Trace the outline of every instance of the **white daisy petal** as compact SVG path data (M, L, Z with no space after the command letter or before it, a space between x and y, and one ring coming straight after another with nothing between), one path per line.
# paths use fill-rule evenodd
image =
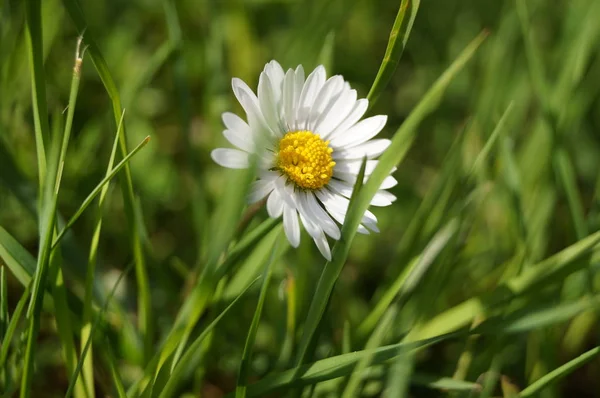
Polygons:
M260 75L258 87L258 99L261 111L270 129L277 135L284 135L280 124L278 106L279 101L276 97L271 81L267 73L264 72Z
M280 64L276 60L272 60L265 66L264 71L268 76L270 80L273 92L273 96L276 103L279 103L281 99L283 87L284 73L283 69Z
M280 195L278 190L274 189L269 196L267 202L267 211L270 217L277 218L281 216L283 212L284 204L283 200Z
M391 205L396 199L396 197L392 194L386 191L382 190L379 190L375 195L372 200L370 204L374 206L383 207Z
M289 69L286 73L284 80L283 87L283 95L282 99L283 103L283 112L286 126L290 129L295 129L296 121L296 117L295 106L296 96L295 92L296 88L296 75L293 69Z
M269 194L275 187L273 180L264 179L260 179L252 183L248 196L248 203L255 203L261 200Z
M326 74L324 67L320 64L307 78L302 90L296 110L296 118L297 126L302 129L307 129L309 119L310 111L317 95L321 89L325 82Z
M316 192L316 195L323 204L328 212L338 223L343 224L345 220L347 209L349 202L348 200L338 195L333 194L327 190L321 190ZM357 231L362 234L369 234L369 231L361 224L360 224ZM366 219L367 218L363 217L363 224ZM367 212L371 215L373 213Z
M331 133L326 135L326 138L332 140L340 134L345 133L347 129L353 126L364 114L367 110L368 106L368 99L358 99L355 103L351 111L348 115Z
M300 214L300 219L306 230L313 239L317 247L323 256L329 261L331 261L331 255L330 248L325 235L323 232L310 216L305 215L302 211L298 213Z
M246 113L248 119L248 123L251 128L260 131L271 131L267 124L261 111L258 99L249 87L241 79L233 78L232 81L232 86L234 94Z
M251 135L252 133L249 125L242 119L237 115L233 113L229 112L225 112L222 116L223 122L227 129L236 131L240 133Z
M248 153L235 149L222 148L218 148L211 152L211 158L218 164L224 167L235 169L241 169L248 168L249 164L249 158Z
M333 160L348 159L361 159L366 156L369 160L375 158L379 156L388 148L391 143L391 141L387 139L375 139L367 142L363 144L358 145L351 148L338 150L333 153Z
M307 129L312 131L315 130L316 123L319 119L331 101L336 99L344 87L344 80L340 75L331 77L327 80L317 95L310 111Z
M345 160L339 160L336 164L334 171L334 176L336 176L336 173L344 173L359 174L362 163L362 160L353 160L349 161ZM373 172L378 163L378 160L367 160L365 168L365 175L368 176Z
M351 147L363 143L372 138L380 132L386 124L387 116L383 115L378 115L363 120L359 122L342 134L339 134L331 139L331 147L335 149L342 147Z
M350 89L349 83L345 83L341 93L337 97L333 99L317 121L315 127L315 132L319 134L324 138L327 138L330 133L349 115L356 103L357 95L356 90Z
M295 208L291 207L286 204L283 211L283 218L284 230L287 238L291 245L296 248L300 245L300 230L297 212Z
M246 152L250 152L250 153L254 151L254 143L251 135L242 133L237 130L226 130L222 133L228 141L233 145Z
M392 176L389 176L385 178L382 184L382 185L378 188L382 190L386 189L389 189L397 185L398 181Z
M328 187L333 190L339 194L348 198L350 198L352 194L354 186L346 182L333 180L330 180L329 184L328 182Z
M338 227L328 214L322 208L317 201L313 193L305 192L300 195L300 202L304 210L315 222L323 231L336 240L340 238L340 231Z

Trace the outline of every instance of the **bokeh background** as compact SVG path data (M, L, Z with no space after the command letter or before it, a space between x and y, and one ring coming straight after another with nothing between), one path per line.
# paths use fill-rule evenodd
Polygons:
M437 110L420 125L415 143L394 175L400 183L391 190L398 198L392 207L375 209L382 233L357 237L334 293L317 352L323 357L339 351L345 325L357 326L381 294L441 227L454 219L459 221L459 232L404 308L396 328L399 335L416 319L426 319L476 295L485 294L508 276L518 274L522 258L535 263L599 229L600 103L600 11L597 0L528 0L528 34L537 48L527 50L515 0L423 0L397 71L370 112L390 116L382 135L390 138L434 81L477 34L486 29L490 34L477 54L451 84ZM386 0L180 0L80 1L89 25L121 92L131 149L147 135L152 141L132 161L132 174L141 218L158 342L170 325L202 266L211 234L208 221L231 175L210 160L210 150L224 144L220 114L225 111L243 112L230 91L231 77L241 77L254 89L264 64L274 58L286 68L302 63L307 71L322 63L330 75L341 74L365 97L381 63L400 1ZM38 246L35 210L36 163L23 1L0 1L0 224L34 254ZM505 338L485 338L440 344L416 357L417 369L451 377L467 343L474 357L465 378L475 381L487 372L494 357L503 356L502 374L519 388L598 343L597 316L592 312L554 326ZM116 128L111 113L110 100L89 58L84 57L83 72L58 209L65 216L71 215L104 175ZM303 320L324 261L305 234L300 249L289 251L278 263L258 334L253 370L257 376L279 367L285 340L286 295L292 282L299 297L296 320ZM239 361L256 301L249 297L222 321L195 376L185 388L196 396L217 397L234 388ZM48 103L52 122L60 118L68 101L77 30L59 0L43 1L44 45ZM122 198L115 183L106 202L99 250L98 283L110 287L132 258L126 232ZM40 396L61 396L67 382L52 321L44 323L35 384ZM76 291L81 282L95 214L90 210L75 226L66 252L67 282ZM600 397L600 360L594 360L543 394L548 397ZM557 302L579 298L598 289L596 274L576 274L540 292L540 301ZM116 333L107 332L114 344L125 381L139 376L138 352ZM224 285L223 303L236 295L260 270L251 256ZM483 165L470 175L476 157L511 102L509 118ZM131 273L117 295L132 319L136 317L135 278ZM13 308L23 289L14 278L9 278L9 308ZM364 396L379 396L383 385L378 380L365 385ZM446 392L414 388L412 397L445 396ZM98 391L102 392L107 370L98 364ZM253 224L267 217L260 208Z

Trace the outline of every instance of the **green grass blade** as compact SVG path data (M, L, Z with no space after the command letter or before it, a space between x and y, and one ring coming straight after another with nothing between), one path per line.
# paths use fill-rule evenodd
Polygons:
M235 265L237 263L243 258L247 256L252 249L271 231L282 222L280 219L268 218L265 221L248 233L230 250L228 252L224 261L220 264L215 272L215 278L220 279L230 272Z
M264 268L262 279L262 284L257 305L255 311L247 336L241 360L238 376L236 390L236 398L245 398L249 373L251 364L252 352L265 300L275 262L274 256L277 251L277 242L272 249L270 258Z
M5 229L0 226L0 256L16 278L24 286L28 286L35 271L36 262L32 255L9 234Z
M112 169L110 173L96 186L80 206L73 216L69 220L54 241L53 246L54 247L61 241L68 229L72 226L91 203L97 195L101 193L104 186L117 174L126 166L130 159L150 141L150 137L148 136Z
M49 142L50 136L50 132L46 94L44 64L42 22L41 19L41 0L27 0L25 4L27 24L27 38L31 75L32 100L35 132L36 151L38 164L39 192L42 192L44 183L46 179L46 171L47 163L45 145Z
M387 309L392 303L396 297L403 298L412 292L429 267L455 231L458 225L455 220L448 225L435 236L426 248L422 254L412 260L409 264L389 287L376 304L375 306L358 328L358 335L364 337L372 330L379 321ZM429 256L424 256L424 253L433 250Z
M502 133L504 132L506 124L509 118L514 107L514 102L511 102L506 109L496 125L496 126L482 149L477 156L471 168L471 176L475 175L482 167L484 162L488 159L490 153L494 145Z
M424 324L412 329L405 339L407 341L417 340L453 331L471 324L476 317L482 315L491 308L510 299L534 290L537 287L561 281L567 276L586 266L595 262L594 255L587 261L581 260L584 256L589 255L592 250L598 250L597 246L600 242L600 231L568 247L551 257L537 264L525 268L521 274L498 286L494 291L487 295L469 299L437 315Z
M384 58L367 97L370 105L374 104L389 82L393 75L401 57L412 29L418 10L420 4L420 0L402 0L393 26L390 32L389 39ZM409 13L407 22L404 24L407 12Z
M189 346L182 356L180 361L178 361L160 394L159 398L166 398L174 396L176 387L183 377L188 368L193 368L200 358L199 358L198 354L201 350L204 339L212 332L214 328L219 322L235 305L258 280L258 278L248 285L246 289L227 306L203 331Z
M110 373L118 398L127 398L127 395L124 386L123 382L119 373L119 369L117 368L116 359L110 345L110 341L106 338L104 345L104 349L100 351L102 356L104 357L109 366Z
M76 382L82 369L87 352L91 345L94 333L107 310L108 306L118 287L121 281L131 268L131 265L124 270L123 270L109 293L103 306L98 313L91 329L91 332L86 341L80 357L74 372L70 379L70 382L67 390L65 394L65 398L70 397Z
M3 340L9 324L10 320L10 316L8 310L8 289L6 275L4 266L0 266L0 340Z
M364 336L370 332L379 321L386 310L396 297L403 300L414 291L419 283L426 273L430 266L458 229L458 220L453 220L437 233L432 239L421 255L413 260L390 286L377 303L373 309L361 324L358 329L359 336Z
M600 347L595 347L563 365L548 373L520 392L519 397L524 398L536 396L545 388L551 384L567 376L574 371L588 362L600 353Z
M369 352L381 346L387 334L389 333L398 311L396 305L387 311L369 338L365 346L365 351ZM359 396L361 395L359 389L361 381L361 375L369 366L373 356L365 355L357 364L350 376L347 385L342 394L342 398L349 398Z
M73 334L74 331L71 318L71 312L68 306L67 293L61 267L62 257L61 259L60 250L53 250L50 259L52 269L55 274L53 278L52 289L52 295L54 304L56 324L61 344L61 349L63 356L66 370L69 375L73 374L77 363L77 354ZM76 383L79 390L79 396L84 397L86 396L83 389L83 385L80 380Z
M153 338L152 328L150 291L139 227L140 221L136 219L135 198L129 165L125 163L123 175L119 176L123 195L124 208L128 224L130 242L135 263L138 298L138 326L144 341L144 352L146 357L150 356L152 350ZM91 32L87 30L88 24L77 0L63 0L64 5L80 34L86 31L86 38L87 50L108 94L111 98L115 125L118 126L123 113L120 96L108 67ZM119 138L120 155L125 158L128 154L125 125Z
M600 306L600 295L592 298L583 298L577 301L573 302L562 303L557 305L541 305L536 302L530 306L515 312L505 317L493 318L487 320L474 329L474 333L488 334L491 333L522 333L537 329L542 329L554 324L564 322L587 310L596 309Z
M576 233L577 239L582 239L588 235L587 224L585 219L581 196L576 184L576 176L572 161L564 148L558 148L554 155L554 162L557 174L565 192L568 204Z
M408 343L400 343L381 347L374 350L358 351L328 358L309 364L305 364L283 372L270 374L258 382L248 386L247 397L257 397L264 396L280 389L307 385L344 376L352 372L357 363L367 356L371 357L371 364L379 364L406 353L430 346L444 340L462 335L463 334L447 334L424 340Z
M10 344L13 339L14 334L26 305L30 295L32 283L28 283L30 284L25 285L26 287L23 293L16 306L9 323L8 323L6 331L3 337L1 346L0 347L0 368L4 369L9 350Z

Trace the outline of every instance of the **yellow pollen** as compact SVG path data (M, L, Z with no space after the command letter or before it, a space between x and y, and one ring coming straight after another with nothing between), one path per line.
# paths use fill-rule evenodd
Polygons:
M286 174L289 179L293 181L300 187L306 189L318 189L327 184L332 176L335 163L332 159L331 155L333 151L328 145L329 141L322 140L319 135L308 131L296 131L287 133L281 140L279 144L279 150L277 164L279 170Z

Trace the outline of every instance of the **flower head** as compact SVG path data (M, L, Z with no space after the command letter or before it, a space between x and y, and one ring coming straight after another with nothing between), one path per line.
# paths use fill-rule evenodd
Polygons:
M343 224L352 192L363 158L367 157L365 180L378 164L376 159L391 144L389 139L372 139L384 128L387 118L381 115L360 120L368 108L368 99L357 99L357 94L341 76L334 76L327 79L324 67L319 65L306 79L302 66L284 71L276 61L271 61L265 67L259 78L257 96L241 79L232 79L233 92L245 111L248 122L231 113L223 113L223 119L226 129L223 133L226 139L238 149L220 148L212 151L211 156L216 163L229 168L249 168L251 154L257 154L259 161L258 177L251 188L248 200L252 203L267 197L267 211L272 218L283 216L284 230L291 245L297 247L300 242L300 221L324 257L331 261L331 254L326 235L336 240L340 238L339 224ZM397 181L389 175L385 180L371 202L375 206L388 206L395 200L394 196L385 190L396 185ZM378 232L376 216L366 210L359 227L359 233Z

